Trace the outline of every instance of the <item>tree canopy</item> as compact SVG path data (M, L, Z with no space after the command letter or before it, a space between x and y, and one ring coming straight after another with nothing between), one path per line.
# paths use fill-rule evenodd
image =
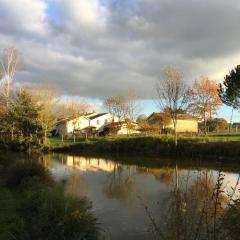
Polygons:
M240 65L239 65L236 67L227 74L224 79L223 83L219 85L219 91L218 89L219 96L224 104L231 107L235 109L239 109L240 107Z

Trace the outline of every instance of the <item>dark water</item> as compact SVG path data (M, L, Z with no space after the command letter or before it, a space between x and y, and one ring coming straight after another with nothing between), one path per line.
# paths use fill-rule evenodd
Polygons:
M176 187L183 188L187 185L193 185L197 179L206 178L214 184L216 180L219 169L225 174L224 179L223 190L227 192L236 185L238 177L239 166L212 164L197 163L183 161L179 163L173 161L154 159L144 159L140 161L136 158L131 157L127 158L120 158L116 159L109 157L100 158L75 156L59 154L45 155L43 159L46 165L52 172L56 179L66 181L66 191L76 196L80 197L85 196L89 198L93 205L93 209L99 220L109 239L152 239L151 228L151 217L156 220L163 218L168 200L169 192Z

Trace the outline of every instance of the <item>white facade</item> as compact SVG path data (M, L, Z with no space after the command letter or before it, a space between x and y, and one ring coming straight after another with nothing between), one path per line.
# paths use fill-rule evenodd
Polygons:
M76 118L70 119L64 119L58 122L56 126L56 133L60 136L70 136L76 131L83 133L85 133L84 129L88 127L93 127L95 128L97 132L102 132L104 128L105 125L110 123L113 122L117 122L118 118L109 113L99 113L101 114L95 113L91 113L93 114L88 114L80 116Z
M121 127L117 132L117 134L121 135L134 134L139 134L140 132L141 131L137 130L137 125L134 125L134 127L128 127L126 123L125 123L121 125Z

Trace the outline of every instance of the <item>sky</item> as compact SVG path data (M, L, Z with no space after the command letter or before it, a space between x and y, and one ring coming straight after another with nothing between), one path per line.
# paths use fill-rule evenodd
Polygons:
M234 67L240 63L240 33L239 29L240 15L240 0L234 0L132 0L0 0L0 50L12 45L20 50L24 59L24 65L15 78L17 83L32 86L42 84L50 85L66 96L77 96L93 103L99 104L103 98L119 94L124 94L130 89L135 90L141 99L144 114L157 110L152 99L157 96L153 85L161 76L162 69L169 64L174 65L181 69L186 80L191 82L203 75L218 82L222 81L225 75ZM230 109L222 106L219 115L223 117L229 118ZM240 121L240 116L237 112L234 119Z

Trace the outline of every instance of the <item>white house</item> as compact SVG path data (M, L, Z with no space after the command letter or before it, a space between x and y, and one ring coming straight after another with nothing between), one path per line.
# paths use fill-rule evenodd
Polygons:
M111 134L125 135L130 134L137 134L142 133L139 130L138 124L136 122L130 121L121 121L117 122L113 122L106 125L105 124L104 131L105 129L106 133Z
M56 125L56 134L60 136L69 136L73 135L74 131L76 133L86 133L90 130L98 133L103 131L105 125L106 125L113 122L117 122L118 118L109 113L89 113L91 114L86 114L71 118L63 119L59 120Z

